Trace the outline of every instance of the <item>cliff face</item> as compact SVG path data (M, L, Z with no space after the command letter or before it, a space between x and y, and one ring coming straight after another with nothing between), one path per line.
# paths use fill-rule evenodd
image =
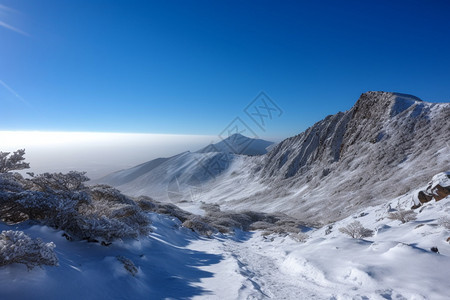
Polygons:
M290 190L281 202L285 202L284 211L318 222L320 218L335 219L348 215L357 208L407 192L434 174L450 169L450 147L448 143L450 128L450 107L448 103L436 104L428 103L410 95L382 92L368 92L361 95L357 102L350 110L327 117L297 136L284 140L266 155L258 172L262 181L269 185L273 201L283 188ZM261 204L269 200L260 196ZM295 189L301 189L301 193L295 193Z
M263 177L268 178L273 176L287 179L291 177L300 176L318 168L324 168L324 175L330 174L329 166L341 162L345 162L352 158L361 158L370 153L371 159L389 155L388 161L381 160L377 165L381 169L387 166L392 165L408 158L408 154L417 154L415 150L433 135L442 135L449 126L448 115L449 106L426 103L416 97L403 94L380 92L369 92L361 95L353 108L346 112L329 116L309 128L304 132L296 136L285 140L267 154L263 170ZM434 110L437 117L431 115ZM445 145L442 140L439 144Z

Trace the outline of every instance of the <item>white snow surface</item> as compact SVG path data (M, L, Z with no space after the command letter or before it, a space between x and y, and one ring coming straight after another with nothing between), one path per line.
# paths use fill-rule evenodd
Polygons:
M180 226L178 219L151 213L154 232L137 240L118 241L107 247L94 243L67 241L60 231L31 223L9 226L0 223L0 230L21 230L33 238L40 237L45 242L54 242L60 266L38 268L28 271L25 266L16 264L0 267L0 299L267 299L447 299L450 288L450 244L446 241L450 234L450 230L438 224L440 218L449 217L450 207L450 196L438 202L432 201L417 209L417 220L403 224L387 218L387 214L395 207L407 208L411 205L412 192L378 205L367 208L331 225L331 233L328 226L304 230L309 237L303 244L287 236L271 235L265 237L259 232L243 232L238 230L232 235L217 234L209 238L201 237L189 230ZM375 231L375 236L362 240L352 239L337 230L356 220L360 221L363 226ZM139 271L133 277L117 259L119 255L132 261ZM430 247L438 247L439 253L432 252Z

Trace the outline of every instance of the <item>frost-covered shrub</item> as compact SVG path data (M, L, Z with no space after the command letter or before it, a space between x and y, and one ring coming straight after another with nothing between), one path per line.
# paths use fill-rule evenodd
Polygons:
M265 230L273 226L273 225L274 224L263 221L259 221L252 223L250 226L250 230Z
M192 230L196 232L201 235L208 236L208 237L212 235L216 232L217 232L217 229L208 224L199 216L195 216L191 218L182 223L183 226Z
M293 229L289 229L288 232L293 232L297 230L300 225L300 222L284 214L269 214L251 211L234 212L232 211L220 211L207 212L205 218L214 226L224 226L230 229L234 228L238 228L242 230L249 230L264 229L256 227L265 227L264 230L268 227L292 227Z
M89 188L89 192L93 201L101 201L111 203L117 203L124 204L135 205L135 201L134 201L121 193L120 191L112 187L107 185L102 184L100 185L96 185Z
M250 218L246 214L242 213L224 212L214 212L206 215L205 217L213 227L219 226L227 228L230 230L236 228L243 230L248 230L249 225L252 223Z
M72 192L70 193L66 192L62 193L62 192L49 193L37 191L24 191L17 196L19 196L15 203L22 205L21 206L22 211L27 214L30 219L47 221L48 224L54 227L62 228L66 222L70 222L69 218L71 218L78 213L78 207L84 203L91 202L88 194L84 192Z
M273 226L266 228L262 234L264 236L275 234L285 236L292 234L300 234L301 232L299 227L298 226L286 225L271 225Z
M24 264L30 269L36 266L46 265L53 266L58 266L58 260L54 252L55 245L52 242L48 243L44 243L40 238L32 239L22 231L16 231L11 230L7 231L3 231L0 235L0 266L16 263Z
M85 239L89 241L99 241L108 243L116 239L123 238L133 238L138 236L138 231L127 224L115 219L107 218L106 216L96 217L97 218L89 217L78 217L73 221L72 226L68 231L71 235L81 239Z
M443 217L438 220L439 225L444 227L445 228L450 230L450 218L448 217Z
M20 149L16 151L15 150L12 154L9 152L1 152L0 150L0 173L5 173L14 170L20 170L29 168L29 163L25 163L24 161L25 149Z
M14 174L8 173L0 174L0 220L4 222L11 223L16 223L21 222L29 218L24 212L21 205L16 201L21 198L20 193L23 192L23 187L21 183L15 178Z
M138 269L133 262L129 259L125 257L121 256L117 256L116 258L123 266L125 270L129 272L132 276L136 276L138 272Z
M146 211L172 216L178 218L182 223L193 216L193 214L188 212L181 209L175 205L170 203L162 203L145 196L141 196L136 199L136 202L140 208Z
M24 181L23 177L18 173L0 173L0 192L19 192L23 191L24 187L23 185Z
M44 192L69 192L86 190L87 188L83 183L89 181L89 179L86 175L85 176L86 172L71 171L67 174L59 173L46 173L35 175L32 173L27 173L32 177L30 180L36 190Z
M35 220L52 227L64 230L70 238L93 240L108 242L118 238L133 238L139 235L148 233L150 221L140 207L132 200L113 188L105 185L100 185L88 187L83 184L88 180L84 172L72 171L66 174L58 173L51 174L47 173L36 175L30 173L31 179L25 179L18 173L0 174L0 219L5 222L12 223L20 222L28 219Z
M325 231L325 235L327 235L331 234L333 227L333 225L328 225L326 230Z
M397 220L402 222L400 223L405 223L411 221L416 220L417 216L417 212L416 214L413 210L408 210L398 209L398 211L389 213L388 216L388 218L392 220Z
M135 200L139 207L144 211L153 212L156 208L157 207L154 200L152 198L145 196L140 196Z
M200 207L202 209L206 212L208 213L211 212L216 212L220 211L220 206L218 204L210 203L202 203Z
M206 212L204 216L198 216L183 210L172 204L162 203L145 196L141 196L136 199L136 203L144 210L172 216L177 218L182 222L182 226L189 228L200 234L208 236L216 232L228 233L237 228L243 230L266 230L268 235L274 233L281 234L299 233L301 222L284 214L269 214L251 211L233 212L235 211L221 211L219 206L215 204L203 204L202 207Z
M373 236L373 230L368 229L363 227L361 223L359 221L355 221L345 226L347 227L343 227L339 228L339 231L343 233L348 235L353 238L358 239L369 237Z
M120 203L117 199L113 200L98 199L90 204L81 206L79 210L80 214L73 222L75 228L71 229L71 233L80 238L85 239L94 239L109 242L118 238L135 238L140 235L147 234L150 230L150 221L144 212L135 203L129 204Z
M290 233L289 236L293 239L299 242L304 242L310 237L306 234L301 232L297 233Z

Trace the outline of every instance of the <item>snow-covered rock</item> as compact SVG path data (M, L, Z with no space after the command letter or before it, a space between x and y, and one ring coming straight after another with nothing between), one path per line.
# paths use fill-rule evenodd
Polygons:
M421 206L421 204L428 202L432 200L439 201L450 195L450 172L443 172L434 176L432 180L428 185L426 189L418 192L413 198L414 203L415 203L414 207L417 208Z

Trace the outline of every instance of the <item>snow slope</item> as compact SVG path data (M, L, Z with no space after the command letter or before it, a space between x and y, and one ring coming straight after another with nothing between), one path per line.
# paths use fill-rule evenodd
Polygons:
M259 155L267 152L266 148L274 143L258 139L251 139L238 134L234 134L218 143L210 145L196 152L186 152L167 158L159 158L139 165L129 169L117 171L97 180L93 180L92 183L105 183L113 186L119 189L124 193L132 196L147 195L159 200L174 202L191 202L196 199L197 194L200 195L207 189L209 183L216 180L220 176L225 173L229 174L232 166L235 160L240 160L247 155ZM188 204L184 203L184 207L187 208Z
M236 156L230 153L210 152L200 153L188 151L172 157L156 159L129 169L119 171L97 180L91 182L96 183L104 183L112 185L116 187L126 194L131 196L148 195L157 199L162 199L169 201L173 198L178 201L185 200L182 196L179 191L195 186L200 186L214 179L222 173L227 171Z
M417 219L404 224L387 218L388 213L398 208L410 208L413 192L411 192L393 199L385 200L383 204L365 208L338 222L321 228L306 228L305 233L310 237L303 244L287 236L279 235L262 236L260 232L244 232L237 230L234 235L216 235L211 238L203 238L185 228L180 227L180 222L170 217L151 213L154 232L137 240L118 241L107 247L94 243L67 241L60 231L30 223L10 226L0 224L0 230L14 229L21 230L33 237L40 237L46 242L54 241L61 266L38 268L28 271L23 265L12 265L0 267L0 299L170 299L406 299L448 299L450 267L450 244L446 241L450 236L450 229L440 225L439 218L450 218L450 195L438 202L430 201L417 210ZM365 227L375 231L374 236L361 240L352 239L337 230L356 220L360 221ZM135 277L126 271L116 256L129 258L139 270ZM432 252L430 247L438 247L439 253Z

